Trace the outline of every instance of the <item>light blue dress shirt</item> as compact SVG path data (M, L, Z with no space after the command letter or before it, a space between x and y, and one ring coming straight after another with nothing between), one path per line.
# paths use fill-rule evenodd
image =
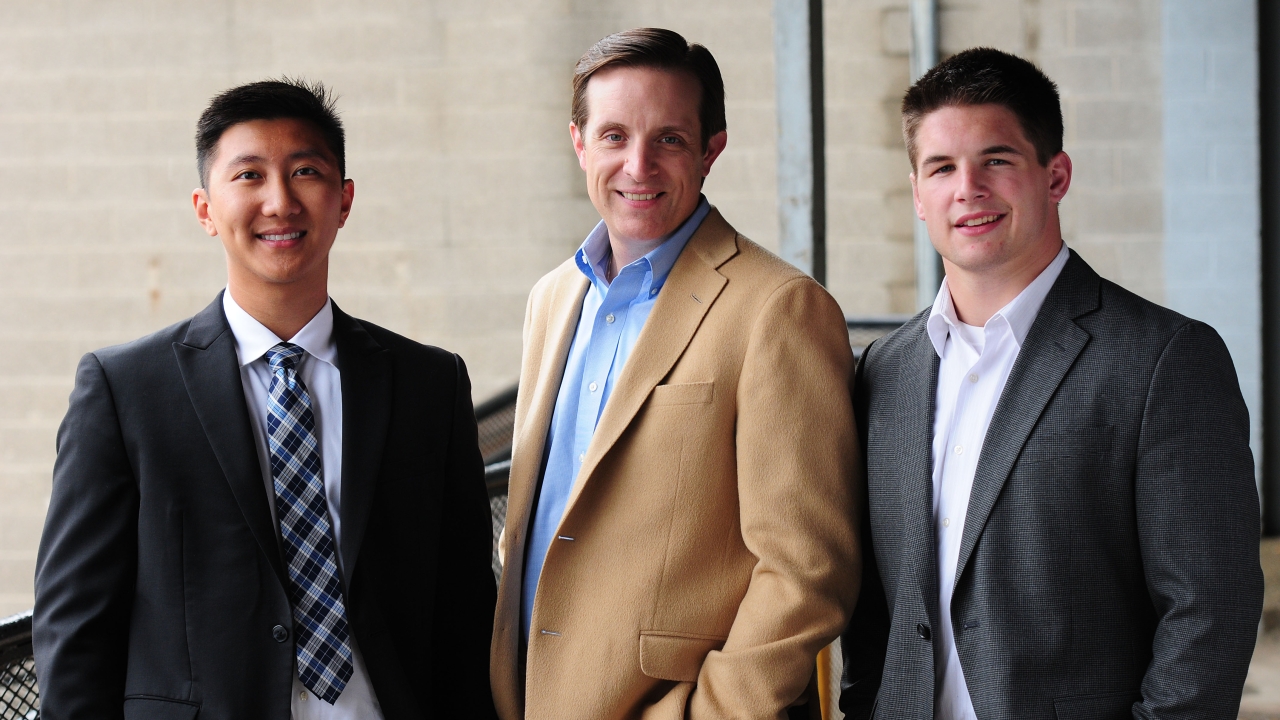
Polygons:
M611 253L607 228L601 220L574 255L578 267L590 281L553 412L539 497L527 544L527 555L522 586L522 637L528 637L538 582L549 545L553 542L603 408L653 308L659 292L681 252L711 210L704 196L694 212L669 238L651 252L621 269L611 284L604 278Z

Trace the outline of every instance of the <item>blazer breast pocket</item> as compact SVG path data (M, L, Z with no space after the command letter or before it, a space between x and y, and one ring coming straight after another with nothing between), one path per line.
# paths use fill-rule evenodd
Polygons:
M131 696L124 699L123 712L125 720L194 720L197 716L199 709L199 705L192 702L149 696Z
M714 381L658 385L654 387L650 397L650 404L654 406L704 404L710 403L714 396Z
M720 636L660 631L644 631L640 633L639 644L641 670L647 677L680 682L696 682L703 662L709 652L722 648L727 638Z

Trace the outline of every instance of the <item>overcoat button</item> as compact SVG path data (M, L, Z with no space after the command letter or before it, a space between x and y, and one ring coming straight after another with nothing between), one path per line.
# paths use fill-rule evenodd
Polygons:
M289 633L287 629L282 625L277 624L272 629L272 636L275 641L282 643L288 639Z
M931 641L931 631L929 626L923 623L918 623L916 627L917 634L923 639L927 641Z

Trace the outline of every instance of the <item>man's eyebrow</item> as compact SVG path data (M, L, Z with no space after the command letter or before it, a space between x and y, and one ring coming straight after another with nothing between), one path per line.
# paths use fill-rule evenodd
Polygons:
M933 155L927 157L921 161L921 166L925 165L937 163L951 162L952 160L951 156L939 155Z
M292 153L287 157L291 160L304 159L317 159L328 163L332 162L327 154L318 149L306 149ZM261 163L267 161L264 157L252 154L244 154L232 158L226 165L231 166L246 164Z
M1006 145L996 145L984 149L982 153L984 155L1001 154L1007 154L1022 155L1022 153L1014 147Z

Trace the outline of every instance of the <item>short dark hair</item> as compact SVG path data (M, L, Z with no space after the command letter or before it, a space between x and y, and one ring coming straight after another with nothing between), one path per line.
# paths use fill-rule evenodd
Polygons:
M239 86L225 91L214 97L197 122L196 142L197 166L202 187L207 187L209 163L223 134L233 125L255 120L297 119L314 125L337 160L340 176L345 179L345 143L344 130L335 108L335 97L322 83L284 77L278 80L266 80Z
M610 67L644 67L687 73L699 82L702 90L699 107L699 117L702 146L704 150L712 136L727 129L724 83L716 61L704 45L688 42L675 31L657 28L638 28L612 34L595 43L580 59L576 65L573 80L572 121L580 130L584 130L588 115L586 93L588 81L595 73Z
M912 167L917 167L916 133L925 116L942 107L993 104L1005 107L1017 117L1024 133L1036 150L1038 163L1044 166L1063 149L1063 122L1059 95L1056 84L1028 60L995 49L979 47L963 51L942 62L924 75L906 92L901 105L903 133Z

